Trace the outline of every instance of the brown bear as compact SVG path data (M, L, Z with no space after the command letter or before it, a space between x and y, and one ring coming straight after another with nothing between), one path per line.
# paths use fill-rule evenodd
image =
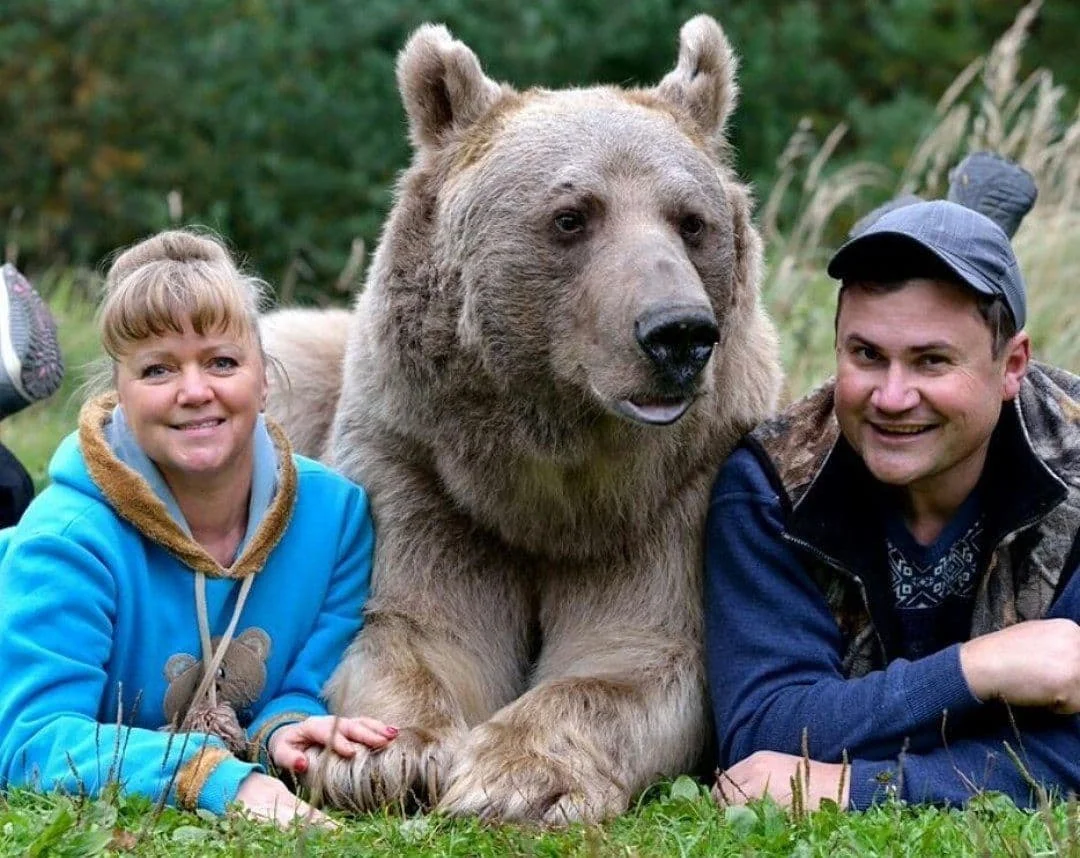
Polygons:
M313 458L324 458L336 401L341 389L343 351L351 312L341 309L294 308L284 312L266 314L261 321L262 339L275 343L275 351L271 368L267 410L288 428L289 438L295 449Z
M780 382L776 336L759 300L760 241L751 223L751 202L728 160L723 127L736 99L735 60L719 25L702 15L683 27L677 66L654 87L516 91L485 76L473 52L439 26L422 26L404 47L396 67L416 155L404 176L344 342L341 392L320 409L276 407L288 430L368 489L377 526L375 569L364 627L326 688L334 712L374 715L402 729L385 750L348 759L313 753L308 782L317 796L343 808L366 809L415 797L450 813L558 824L618 815L650 781L691 769L706 743L709 723L703 678L699 587L703 526L709 489L719 464L740 436L774 409ZM287 310L267 328L267 351L287 355L334 348L324 334L291 330ZM299 396L328 395L325 378L311 378L285 363ZM309 427L335 409L328 441Z

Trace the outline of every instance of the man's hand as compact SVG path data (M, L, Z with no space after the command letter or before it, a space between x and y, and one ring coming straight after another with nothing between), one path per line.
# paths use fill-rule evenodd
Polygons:
M1022 622L999 631L978 637L964 643L960 648L961 669L972 693L981 700L1000 699L1012 705L1044 707L1057 714L1074 714L1080 712L1080 627L1070 619L1055 618Z
M242 781L236 797L236 802L240 804L245 814L257 820L272 822L281 828L286 829L296 822L307 822L324 827L336 828L337 824L327 816L296 796L277 778L258 772L253 772Z
M343 757L349 758L354 757L361 745L374 749L382 748L397 735L397 729L373 718L363 717L348 718L333 716L317 716L279 728L272 734L268 749L269 757L277 767L301 774L307 769L306 751L313 747L326 747Z
M802 791L802 806L807 810L817 810L824 798L836 801L841 809L846 809L849 802L849 773L844 774L844 764L831 764L809 760L809 777L803 757L769 751L758 751L719 774L713 789L714 799L720 804L740 805L767 795L785 808L793 805L792 780L796 778Z

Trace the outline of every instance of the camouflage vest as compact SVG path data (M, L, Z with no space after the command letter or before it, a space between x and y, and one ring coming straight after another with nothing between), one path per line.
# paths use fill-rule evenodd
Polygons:
M833 411L834 382L830 381L752 432L747 441L768 472L788 517L784 537L802 553L840 628L845 648L842 670L851 678L880 668L896 656L899 634L885 553L884 512L889 500L888 489L875 481L840 433ZM1016 400L1005 407L995 429L980 486L984 501L986 550L971 623L970 638L1023 621L1043 617L1080 559L1080 377L1033 362Z

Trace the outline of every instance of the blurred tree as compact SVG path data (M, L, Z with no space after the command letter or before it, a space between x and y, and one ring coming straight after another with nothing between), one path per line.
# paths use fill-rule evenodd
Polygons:
M520 5L498 0L5 0L0 6L0 219L7 247L32 268L59 262L97 264L105 252L173 222L206 223L220 231L272 282L295 283L298 298L318 299L335 279L358 236L372 248L391 198L394 177L408 159L404 121L394 81L394 57L411 30L423 20L443 21L479 54L489 74L522 87L594 83L652 84L672 66L680 23L701 10L720 19L741 58L741 104L732 126L740 170L766 193L780 152L801 117L807 116L822 136L841 119L852 126L836 161L857 156L899 168L933 115L933 104L959 71L989 47L1022 5L994 0L870 0L842 4L823 0L621 0L540 0ZM1080 84L1070 34L1080 32L1080 3L1049 0L1027 52L1074 92Z

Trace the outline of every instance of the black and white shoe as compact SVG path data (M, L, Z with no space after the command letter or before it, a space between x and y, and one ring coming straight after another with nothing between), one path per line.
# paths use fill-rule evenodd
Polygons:
M11 263L0 268L0 420L52 395L60 386L64 373L64 365L59 346L56 325L47 305L29 282Z

